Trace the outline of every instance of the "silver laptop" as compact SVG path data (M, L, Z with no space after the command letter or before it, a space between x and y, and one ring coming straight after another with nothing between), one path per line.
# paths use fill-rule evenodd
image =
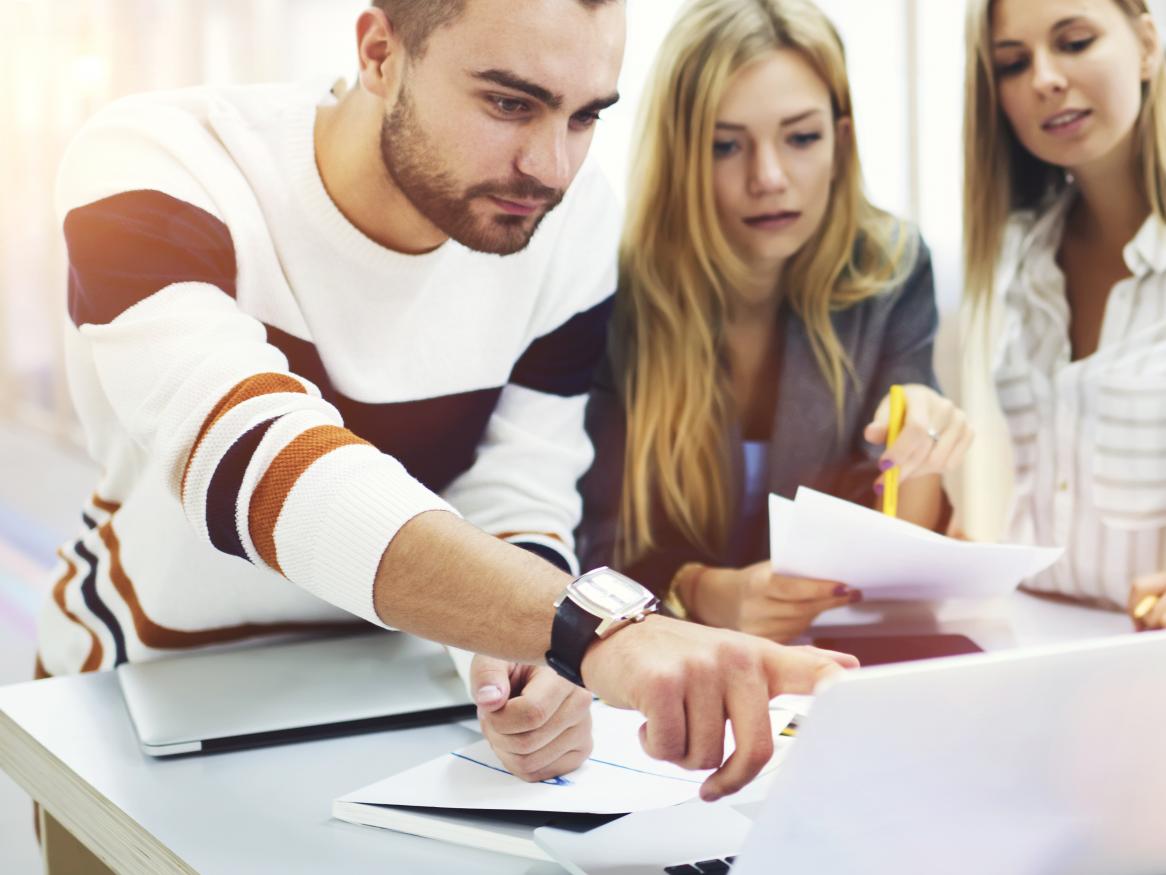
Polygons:
M1166 864L1166 631L1032 649L963 656L849 672L818 695L762 804L740 804L731 798L710 806L699 802L625 817L587 832L542 827L534 832L537 843L574 875L692 875L729 871L734 875L786 872L802 875L935 875L1162 875Z
M144 752L154 757L220 751L421 724L471 716L476 711L447 651L439 645L403 633L379 631L188 655L159 661L121 665L117 671L123 695Z

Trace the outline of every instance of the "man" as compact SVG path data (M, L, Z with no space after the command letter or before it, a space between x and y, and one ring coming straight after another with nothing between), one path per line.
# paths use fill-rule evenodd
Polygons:
M357 22L360 74L355 89L338 95L291 87L203 89L126 100L100 114L73 144L62 168L59 195L70 259L69 369L79 414L104 473L80 538L61 552L65 567L42 620L41 670L47 674L97 669L166 652L340 621L348 613L483 654L471 670L486 733L510 769L533 781L579 766L590 750L589 695L540 664L550 649L560 670L613 703L643 711L648 752L694 768L721 765L726 716L733 721L738 750L704 786L707 799L735 790L755 774L771 753L767 700L780 690L805 691L837 665L833 657L655 617L599 636L553 604L575 572L570 536L580 511L574 483L591 458L582 425L586 387L603 342L618 219L594 170L581 170L599 111L614 103L624 40L624 8L617 0L382 0Z

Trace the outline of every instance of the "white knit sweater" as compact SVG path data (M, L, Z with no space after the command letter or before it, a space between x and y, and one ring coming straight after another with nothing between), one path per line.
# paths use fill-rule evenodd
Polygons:
M360 618L378 623L370 595L379 561L398 528L421 511L453 508L482 528L574 570L572 536L581 508L574 484L592 458L582 416L591 370L600 352L614 285L618 215L608 186L588 165L524 252L505 258L475 253L451 241L425 256L407 256L379 247L348 222L327 195L317 170L313 144L315 108L331 98L325 87L260 86L145 95L122 101L101 112L73 142L61 170L57 195L71 262L67 354L72 391L92 455L104 468L77 539L61 548L62 567L41 619L40 670L51 675L97 669L195 647Z

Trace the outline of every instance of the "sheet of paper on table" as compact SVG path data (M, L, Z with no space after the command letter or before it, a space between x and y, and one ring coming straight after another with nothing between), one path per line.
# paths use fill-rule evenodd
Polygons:
M593 706L594 751L582 767L563 778L535 784L526 783L507 772L485 739L343 796L335 802L458 809L622 814L679 804L696 798L701 784L711 772L693 772L648 757L640 745L638 731L644 716L596 702ZM776 754L761 774L770 775L787 751L791 740L779 735L795 715L781 708L770 711ZM733 749L731 734L727 732L726 754Z
M935 600L949 598L993 598L1013 591L1020 582L1048 567L1062 555L1062 549L970 542L949 538L900 519L801 486L793 502L777 495L770 495L770 546L775 573L840 582L862 590L867 599L912 600Z

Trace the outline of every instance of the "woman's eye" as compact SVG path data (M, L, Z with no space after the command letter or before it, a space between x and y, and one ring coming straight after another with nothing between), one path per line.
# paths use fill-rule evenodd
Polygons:
M1091 36L1069 41L1064 44L1064 50L1073 53L1079 53L1084 51L1095 41L1095 37Z
M814 132L812 133L795 134L790 137L789 142L794 146L798 148L806 148L823 139L821 133Z
M1018 74L1024 70L1027 64L1026 60L1017 60L1012 62L997 64L995 70L996 74L998 78L1006 78Z
M736 141L714 141L713 146L714 158L725 158L735 153L738 149L738 145Z

